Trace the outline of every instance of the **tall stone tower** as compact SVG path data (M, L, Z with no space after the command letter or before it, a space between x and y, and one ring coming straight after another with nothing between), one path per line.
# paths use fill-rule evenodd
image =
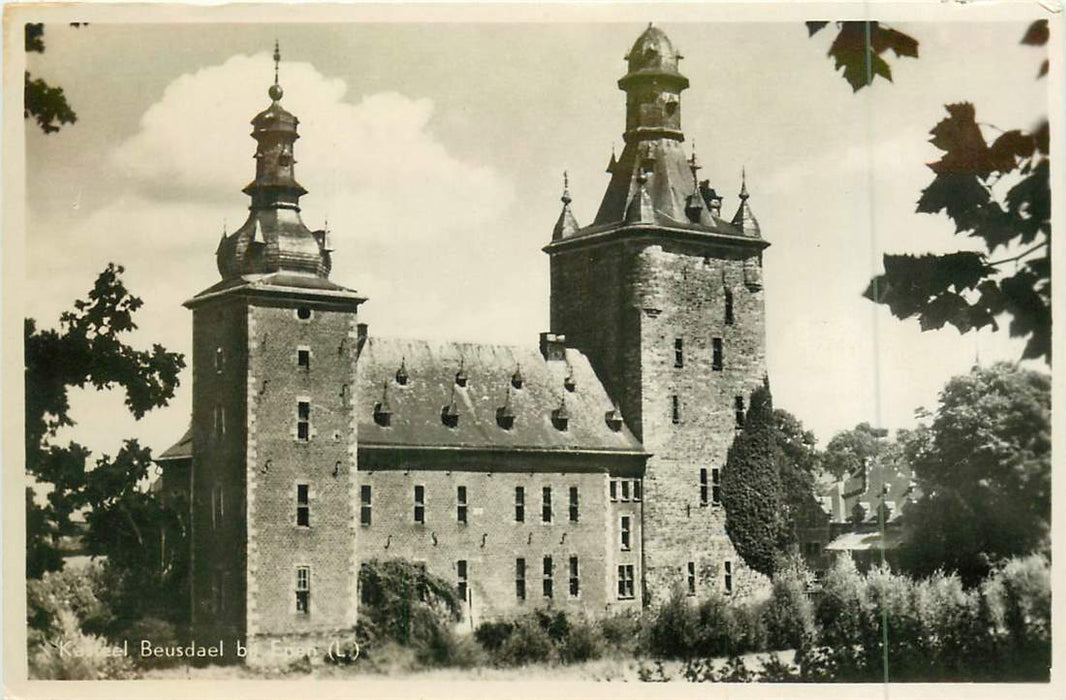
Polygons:
M675 585L695 596L717 589L731 594L758 580L737 556L727 536L717 483L730 445L742 425L748 398L765 377L764 303L761 279L762 252L766 247L742 183L739 208L732 220L721 219L721 200L707 184L698 182L695 156L685 157L681 124L681 94L690 83L678 70L679 54L663 31L649 25L627 55L628 71L617 83L626 94L625 150L607 166L611 178L593 224L580 228L571 211L568 191L547 252L551 263L551 329L587 355L629 424L650 454L644 482L643 516L645 601L662 600Z
M198 640L244 639L253 658L265 641L280 640L279 649L316 643L323 635L354 626L356 613L356 440L353 396L357 335L356 311L365 298L328 280L332 253L328 231L309 231L300 217L300 197L306 193L293 176L298 119L281 106L282 90L277 79L278 52L275 47L275 83L269 88L270 106L254 117L252 136L257 141L255 179L243 189L251 200L248 218L238 230L222 237L215 255L222 280L185 303L193 312L193 366L191 568L192 623Z

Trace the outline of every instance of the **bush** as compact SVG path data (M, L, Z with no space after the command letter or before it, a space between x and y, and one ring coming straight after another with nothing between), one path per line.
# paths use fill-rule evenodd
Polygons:
M461 619L461 605L450 582L427 572L423 567L401 560L370 560L361 565L359 583L361 594L360 616L369 644L391 640L400 644L423 648L444 645L444 630Z
M642 645L647 652L654 656L669 658L687 658L693 654L700 639L700 621L696 609L680 591L676 591L655 611L650 613L648 622L645 626Z
M46 573L40 579L27 579L27 623L29 628L53 634L60 630L59 613L64 610L72 613L80 628L92 634L101 634L114 624L115 617L103 594L106 589L105 572L101 565L94 563L81 570L63 570Z
M602 634L598 626L592 624L584 619L570 626L568 634L559 647L558 654L565 663L578 663L599 658L603 655L603 639Z
M1050 671L1051 635L1051 614L1050 562L1044 555L1031 555L1027 557L1011 559L997 567L981 587L981 594L987 617L993 628L994 641L989 650L1002 660L1003 670L1012 680L1048 680Z
M806 583L802 579L792 576L780 576L774 581L771 596L763 608L763 620L767 636L767 648L772 649L798 649L816 642L817 628L815 620L814 605L806 591Z
M532 663L548 662L553 658L554 648L551 638L548 633L534 617L526 616L517 620L511 633L503 643L496 656L501 664L516 666Z
M641 615L626 611L602 618L597 621L605 645L616 653L629 656L634 655L640 646L641 634L643 628Z
M84 633L81 629L76 615L67 607L58 611L53 621L53 635L34 629L28 637L28 656L29 678L37 680L86 680L127 679L135 676L132 662L128 657L109 654L110 643L102 637Z
M503 644L510 636L514 628L514 623L507 621L491 621L480 624L474 632L474 636L478 643L489 652L497 652Z

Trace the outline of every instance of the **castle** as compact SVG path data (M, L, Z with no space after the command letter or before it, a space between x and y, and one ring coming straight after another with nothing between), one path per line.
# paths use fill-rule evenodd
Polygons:
M330 280L331 233L309 230L299 216L303 189L293 175L298 119L284 108L276 73L268 108L254 117L256 178L242 190L252 199L246 223L220 241L215 255L222 280L186 302L193 315L193 409L190 433L160 458L167 480L184 484L190 495L192 623L195 629L249 640L300 640L351 628L357 620L359 563L371 559L405 558L454 583L471 623L545 606L594 615L655 604L677 588L695 597L716 590L737 596L759 582L759 575L745 567L726 534L718 480L728 448L743 425L746 401L766 375L762 254L766 247L742 183L736 215L722 219L721 201L682 146L681 95L690 82L679 70L679 54L663 31L649 25L631 48L619 87L626 95L625 148L607 167L611 178L594 221L583 228L575 219L564 187L562 210L545 250L551 263L550 330L528 347L376 338L358 318L365 296Z

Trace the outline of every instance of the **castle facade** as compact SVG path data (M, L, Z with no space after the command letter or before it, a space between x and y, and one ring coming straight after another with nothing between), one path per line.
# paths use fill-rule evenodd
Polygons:
M283 91L275 79L269 107L252 119L257 173L244 190L251 202L246 223L220 241L215 255L222 280L185 302L193 316L193 413L190 432L160 459L171 479L187 480L190 502L192 624L204 634L230 634L249 641L303 640L354 628L359 601L358 572L362 561L403 557L454 583L471 624L543 606L597 615L655 604L676 589L697 597L715 590L738 596L758 582L728 541L718 483L728 447L743 424L748 396L765 378L763 240L743 185L735 216L722 218L722 198L697 177L698 164L685 153L680 98L689 83L678 66L680 55L662 30L649 26L631 47L619 86L626 94L625 150L609 164L610 180L594 222L580 227L564 190L562 212L546 246L551 272L551 328L529 347L378 338L358 318L365 296L330 280L332 233L307 229L300 217L301 188L293 172L298 120L281 105Z

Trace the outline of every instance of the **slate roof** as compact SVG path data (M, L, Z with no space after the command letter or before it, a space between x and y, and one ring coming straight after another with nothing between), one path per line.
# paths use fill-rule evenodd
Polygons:
M435 447L553 451L587 451L643 454L643 447L624 424L612 431L605 415L615 407L583 353L566 348L564 361L546 361L537 347L392 339L369 337L358 360L358 424L360 446ZM375 404L385 403L391 412L387 428L375 421ZM503 429L497 419L497 411L508 404L514 420L510 429ZM442 410L451 405L458 413L457 425L449 428L442 419ZM566 430L557 429L552 413L564 406L568 417ZM408 383L400 384L395 376L403 363ZM461 367L466 377L466 387L459 386L455 379ZM512 386L513 373L520 369L522 388ZM573 392L566 389L568 375L572 380Z
M192 428L190 426L178 441L154 459L157 462L170 460L191 459L192 455Z

